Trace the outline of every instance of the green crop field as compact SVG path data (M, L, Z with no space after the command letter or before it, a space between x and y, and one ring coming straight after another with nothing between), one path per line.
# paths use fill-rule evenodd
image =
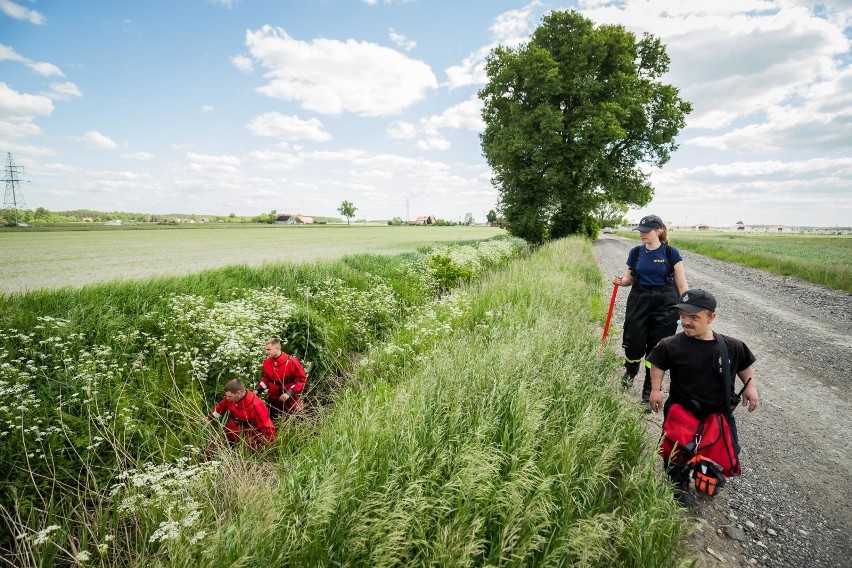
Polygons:
M344 255L361 253L394 254L412 251L428 245L484 239L503 233L502 229L488 227L372 226L341 225L295 226L258 225L248 226L218 225L188 227L153 227L149 229L112 227L108 230L0 231L0 294L69 286L76 287L100 282L192 273L205 269L237 264L258 266L266 262L309 262L339 258Z
M681 250L694 252L722 260L741 264L783 276L791 276L832 288L852 292L852 236L840 236L791 234L746 234L675 232L670 234L671 243ZM621 236L637 239L637 233L619 232Z

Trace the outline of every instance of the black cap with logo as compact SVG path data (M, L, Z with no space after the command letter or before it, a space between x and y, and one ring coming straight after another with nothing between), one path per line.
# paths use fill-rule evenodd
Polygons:
M644 217L640 220L639 225L633 230L637 230L641 232L648 232L654 229L661 229L665 228L665 224L663 222L661 218L655 215L649 215Z
M675 305L676 308L691 313L696 313L702 310L708 310L712 312L716 311L717 302L714 296L708 292L701 289L689 289L680 298L680 302Z

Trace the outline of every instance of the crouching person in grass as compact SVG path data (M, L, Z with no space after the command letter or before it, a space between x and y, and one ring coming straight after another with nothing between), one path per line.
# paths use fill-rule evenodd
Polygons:
M695 502L690 492L690 478L698 490L713 496L724 484L726 477L740 474L738 455L740 450L733 410L740 400L750 413L758 408L759 400L752 366L757 359L742 341L716 333L710 328L716 317L716 298L711 294L701 289L690 289L683 293L676 304L683 328L681 333L662 339L650 353L648 359L651 364L651 391L649 399L651 410L664 413L663 440L660 451L668 474L675 486L675 496L682 505L690 506ZM664 405L661 384L666 370L670 373L670 393ZM734 376L738 376L744 385L739 394L735 393Z
M225 437L231 446L238 445L241 441L251 448L258 449L273 442L276 434L275 427L269 416L266 406L260 398L246 388L241 381L234 379L226 384L224 397L215 407L206 420L207 424L227 414L227 421L224 428Z
M279 338L273 336L265 344L267 357L264 361L262 367L262 376L256 388L257 395L267 392L267 402L270 416L273 421L277 420L283 413L295 413L300 411L303 407L299 394L304 390L307 379L305 371L298 359L283 352Z

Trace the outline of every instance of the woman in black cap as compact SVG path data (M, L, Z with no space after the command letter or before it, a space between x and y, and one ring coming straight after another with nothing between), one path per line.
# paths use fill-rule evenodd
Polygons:
M622 388L629 389L638 373L640 363L662 338L673 335L676 331L678 316L675 306L681 293L688 289L681 253L676 248L669 245L666 226L657 215L649 215L642 218L635 230L639 231L642 244L630 250L627 261L628 271L624 276L614 276L612 282L620 286L632 286L627 302L623 338L623 345L625 356L625 373L622 379ZM642 401L647 403L651 388L649 364L646 357L645 378L642 391Z

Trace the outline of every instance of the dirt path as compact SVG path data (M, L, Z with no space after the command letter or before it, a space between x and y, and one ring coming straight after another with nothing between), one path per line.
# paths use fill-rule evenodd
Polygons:
M852 567L852 295L687 252L683 253L689 287L707 289L717 297L719 315L713 329L743 340L756 355L755 373L762 406L754 413L736 410L744 473L730 481L717 498L699 498L693 514L695 526L692 545L703 566ZM604 275L623 274L628 254L635 241L604 234L592 247ZM628 289L621 289L612 322L615 344L619 344ZM661 415L649 415L649 435L659 435ZM638 402L641 382L638 378L629 397ZM612 288L608 284L603 292L608 300Z

